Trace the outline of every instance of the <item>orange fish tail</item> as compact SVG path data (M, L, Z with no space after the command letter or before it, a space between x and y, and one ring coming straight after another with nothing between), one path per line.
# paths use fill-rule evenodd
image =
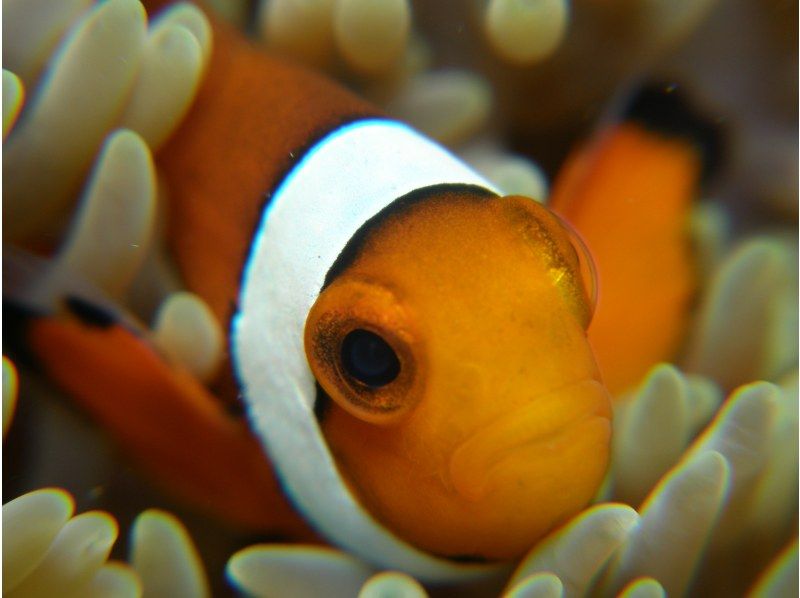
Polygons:
M688 227L688 217L709 157L713 157L712 146L716 145L713 130L687 108L674 88L648 88L636 99L623 122L606 128L591 142L571 156L556 181L551 198L551 206L573 224L588 245L596 264L599 283L598 305L588 334L609 390L616 394L637 383L648 369L660 361L673 359L684 335L697 282Z

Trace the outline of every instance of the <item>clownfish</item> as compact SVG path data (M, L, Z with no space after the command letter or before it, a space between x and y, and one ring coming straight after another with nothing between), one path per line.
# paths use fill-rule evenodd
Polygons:
M674 220L684 223L702 160L693 145L636 125L613 128L612 137L625 147L612 159L604 146L579 155L555 186L555 205L562 217L527 197L506 196L443 148L322 77L265 55L224 25L216 23L214 49L205 82L188 116L155 159L170 191L168 240L183 281L228 325L228 363L212 391L163 357L123 315L93 297L65 294L59 316L9 307L20 325L25 349L41 370L101 422L151 475L185 499L242 526L309 540L319 535L377 566L402 570L428 582L446 582L484 574L519 556L589 503L606 473L611 433L611 397L604 382L606 369L619 386L641 367L615 364L612 343L593 332L594 290L590 255L565 220L572 222L596 254L601 290L595 322L637 298L603 293L607 272L627 272L622 255L602 248L602 230L584 221L606 201L591 191L597 187L612 195L620 176L605 177L619 159L669 161L661 182ZM690 264L686 238L674 236L678 257ZM247 423L226 410L239 399L247 407ZM668 307L657 301L641 307L657 320ZM642 175L627 191L648 186L650 181ZM627 207L612 202L607 221ZM684 285L681 298L692 289L690 265Z

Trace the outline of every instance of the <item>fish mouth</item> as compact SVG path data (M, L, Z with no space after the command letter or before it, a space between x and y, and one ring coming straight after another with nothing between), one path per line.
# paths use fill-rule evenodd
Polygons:
M524 453L526 458L532 458L531 473L536 470L534 461L538 458L549 460L557 458L557 452L567 438L584 428L596 428L598 424L607 428L610 424L610 398L604 386L595 379L588 378L546 391L533 397L529 404L494 421L470 437L455 449L450 460L449 471L453 488L467 500L477 501L485 497L490 488L494 472L505 462Z

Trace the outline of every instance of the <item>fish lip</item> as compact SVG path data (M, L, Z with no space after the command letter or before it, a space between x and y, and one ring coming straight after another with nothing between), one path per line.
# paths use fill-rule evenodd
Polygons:
M492 421L488 426L473 434L457 446L449 460L449 475L451 487L466 499L475 502L486 496L489 476L493 468L505 458L522 448L555 440L565 435L571 427L584 420L598 417L611 420L610 402L606 388L596 378L589 377L566 383L534 395L529 404ZM589 395L583 402L588 404L565 410L561 417L556 417L549 424L540 426L528 433L517 422L528 422L530 414L542 411L544 399L556 400L571 388ZM482 482L476 485L475 480L480 477Z

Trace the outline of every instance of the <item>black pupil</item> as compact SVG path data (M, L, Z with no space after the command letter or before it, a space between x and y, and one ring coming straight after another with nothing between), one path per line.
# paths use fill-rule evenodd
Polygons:
M362 383L371 387L380 387L392 382L398 375L400 371L400 363L396 354L389 344L376 334L363 329L356 329L347 334L342 342L341 353L343 367L348 374Z

